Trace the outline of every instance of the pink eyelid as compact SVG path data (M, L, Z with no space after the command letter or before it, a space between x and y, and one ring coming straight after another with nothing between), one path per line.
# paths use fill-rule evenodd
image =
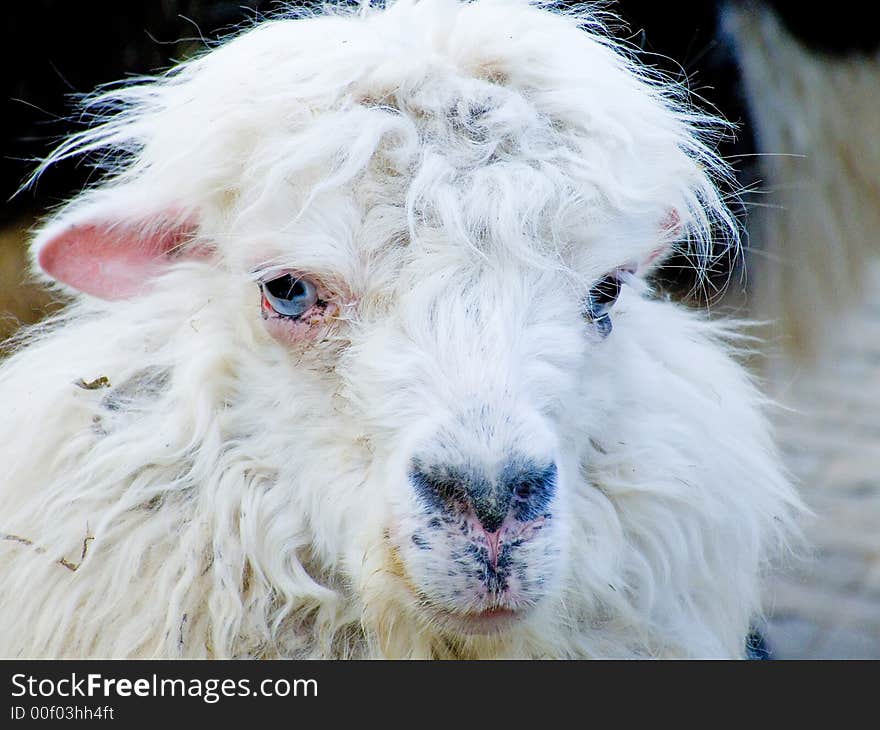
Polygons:
M290 275L296 278L305 279L314 284L317 290L317 302L297 319L277 313L261 289L261 310L266 328L273 337L284 344L294 344L316 338L324 330L324 326L341 312L343 304L351 298L340 294L337 287L329 288L319 277L291 269L276 269L256 279L258 284L261 285L283 276Z

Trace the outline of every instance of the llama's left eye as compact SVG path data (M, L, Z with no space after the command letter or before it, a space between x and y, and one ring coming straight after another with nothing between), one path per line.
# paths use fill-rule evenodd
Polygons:
M312 307L318 301L317 287L315 283L306 278L300 278L288 273L268 281L260 282L263 299L263 306L270 308L283 317L298 318Z
M618 298L620 293L621 284L618 271L605 276L595 283L589 292L584 307L584 315L589 322L591 322L601 336L606 337L612 331L612 324L609 311Z

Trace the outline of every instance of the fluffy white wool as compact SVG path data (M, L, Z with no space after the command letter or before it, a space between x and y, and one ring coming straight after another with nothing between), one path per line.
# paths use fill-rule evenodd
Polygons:
M5 656L204 657L475 657L742 656L749 622L759 608L759 572L785 542L798 501L780 467L763 415L761 397L729 352L729 329L657 297L632 276L612 312L614 331L604 340L582 316L584 296L597 279L615 267L649 261L671 236L663 222L678 217L682 237L698 248L714 235L736 235L714 185L726 170L702 140L710 122L685 107L676 88L650 80L604 33L586 9L568 16L513 0L399 0L386 8L335 9L266 21L166 75L109 91L95 102L109 117L60 148L54 158L99 152L112 167L104 181L63 208L36 236L35 253L72 225L98 221L142 232L184 220L197 226L184 248L213 252L208 256L181 255L142 295L111 302L78 293L63 315L28 334L0 369L2 472L0 476L0 654ZM512 451L553 458L559 470L551 523L525 572L543 591L527 615L498 634L453 634L429 618L423 598L455 587L442 568L443 550L418 551L407 538L427 518L406 472L414 453L452 453L487 464ZM283 343L262 322L253 271L273 268L311 273L346 293L338 316L312 340ZM111 388L76 387L104 375Z

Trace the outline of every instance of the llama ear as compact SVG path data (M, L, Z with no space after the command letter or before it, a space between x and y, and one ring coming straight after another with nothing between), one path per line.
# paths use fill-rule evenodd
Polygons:
M666 257L672 251L672 245L681 234L683 228L681 218L677 210L671 208L660 222L660 244L652 249L644 259L639 263L637 270L643 274L652 268Z
M177 211L170 210L162 214L155 214L144 220L120 220L104 215L78 215L66 217L51 225L39 235L35 243L37 262L44 272L57 281L88 294L110 300L129 298L147 290L151 280L168 268L172 262L187 257L204 257L204 252L184 252L185 244L193 237L196 228L191 218L184 217Z

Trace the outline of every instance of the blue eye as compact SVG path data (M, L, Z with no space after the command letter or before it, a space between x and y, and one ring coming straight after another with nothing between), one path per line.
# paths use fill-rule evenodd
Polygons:
M318 302L317 285L305 278L297 278L291 274L285 274L269 281L260 282L264 310L269 308L281 316L297 319Z
M603 337L607 337L613 329L609 311L619 296L621 285L618 272L607 275L594 284L587 297L584 308L584 317L593 324L599 334Z

